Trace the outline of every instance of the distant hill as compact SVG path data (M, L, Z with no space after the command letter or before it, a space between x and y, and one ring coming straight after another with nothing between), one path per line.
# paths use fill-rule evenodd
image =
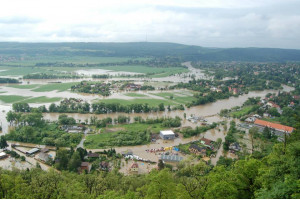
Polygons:
M23 55L32 56L37 56L41 55L46 56L56 55L67 56L97 56L136 57L155 56L153 57L168 56L173 56L180 57L184 61L238 61L273 62L300 61L300 50L288 49L264 48L209 48L197 46L169 43L140 42L126 43L81 43L83 42L75 43L29 43L7 42L0 42L0 55L10 55L19 56Z

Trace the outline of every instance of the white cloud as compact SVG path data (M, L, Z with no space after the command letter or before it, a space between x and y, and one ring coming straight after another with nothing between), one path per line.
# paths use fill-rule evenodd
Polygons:
M161 1L145 0L112 0L108 1L90 0L78 1L72 0L25 0L12 0L2 3L0 9L0 41L49 42L75 41L108 42L119 42L144 41L147 35L148 41L162 41L217 47L245 47L249 46L291 48L300 48L299 36L300 32L300 8L300 2L296 0L225 0L184 0L165 0Z

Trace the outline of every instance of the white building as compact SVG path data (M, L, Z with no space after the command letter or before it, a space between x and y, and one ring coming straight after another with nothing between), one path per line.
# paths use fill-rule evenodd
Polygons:
M171 130L166 130L164 131L160 131L160 137L165 140L172 139L176 138L175 137L175 133Z

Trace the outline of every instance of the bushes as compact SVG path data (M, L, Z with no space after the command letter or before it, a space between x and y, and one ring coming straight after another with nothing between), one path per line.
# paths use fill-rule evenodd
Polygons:
M198 126L194 129L190 128L182 129L181 132L185 138L186 138L198 135L199 134L207 131L216 127L217 125L217 123L214 123L208 126L204 126L198 127Z
M234 142L236 142L236 140L233 134L237 132L236 125L237 124L233 121L230 122L230 127L226 137L225 138L225 142L223 144L223 149L226 151L230 150L229 149L230 144Z

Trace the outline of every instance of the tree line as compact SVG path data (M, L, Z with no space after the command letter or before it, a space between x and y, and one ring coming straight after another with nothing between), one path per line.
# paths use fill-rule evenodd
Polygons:
M55 170L46 171L36 168L29 170L14 170L12 171L0 169L0 186L1 190L0 195L1 198L67 198L102 198L109 199L113 198L124 199L134 198L138 199L145 198L154 198L158 199L163 198L199 199L204 198L216 199L220 198L225 199L229 198L233 199L270 198L268 199L300 198L299 185L300 172L299 171L299 155L300 147L299 138L300 135L298 131L289 140L285 148L283 143L276 144L270 154L263 158L258 158L252 155L248 155L242 159L228 162L223 159L220 160L215 167L208 165L201 161L197 164L187 161L179 163L177 170L173 171L163 164L157 169L152 170L149 174L125 176L114 169L112 172L98 171L89 174L64 171L58 174ZM80 154L76 153L74 157L80 158Z

